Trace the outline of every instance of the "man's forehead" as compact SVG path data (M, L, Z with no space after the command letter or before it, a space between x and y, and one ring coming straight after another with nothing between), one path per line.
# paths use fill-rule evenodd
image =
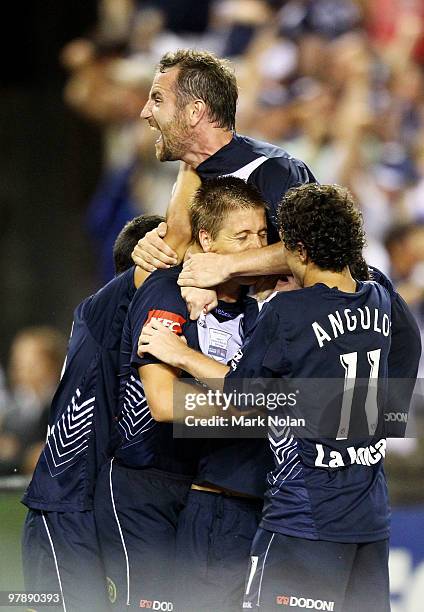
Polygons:
M230 211L223 221L222 229L227 229L235 233L252 230L256 231L266 226L266 219L265 210L261 208L252 208L245 210L242 209Z
M172 91L173 85L176 79L179 69L178 67L174 67L164 72L157 72L153 80L151 90L157 89L164 90Z

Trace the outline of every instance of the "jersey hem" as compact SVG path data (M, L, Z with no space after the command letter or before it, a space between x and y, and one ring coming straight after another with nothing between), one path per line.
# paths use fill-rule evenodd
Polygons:
M151 467L147 466L140 466L140 467L128 465L117 459L115 465L121 468L153 476L156 476L160 478L192 483L193 481L193 475L182 474L165 471L158 468Z
M70 503L65 502L57 503L52 502L46 503L32 499L33 498L23 497L20 502L25 506L30 509L36 510L58 512L82 512L95 509L94 508L93 504L77 505Z
M373 534L345 534L339 537L323 532L309 532L304 530L300 530L285 528L263 519L260 524L260 527L269 531L295 537L319 541L325 541L341 543L364 543L385 540L390 537L390 530L379 531Z

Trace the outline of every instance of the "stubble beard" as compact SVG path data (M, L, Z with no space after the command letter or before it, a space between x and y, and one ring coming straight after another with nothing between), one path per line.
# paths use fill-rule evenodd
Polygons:
M192 135L190 130L183 120L180 113L177 113L173 119L161 130L161 134L162 138L160 148L156 150L157 159L162 162L169 161L174 161L181 160L188 150L192 139Z

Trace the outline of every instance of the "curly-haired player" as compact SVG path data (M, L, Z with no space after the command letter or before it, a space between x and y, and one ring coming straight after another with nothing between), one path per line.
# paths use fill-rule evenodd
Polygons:
M294 252L301 243L315 265L323 270L331 270L335 272L340 272L361 256L365 241L361 214L355 205L352 195L347 189L338 185L327 185L309 184L288 191L284 197L277 213L280 231L280 236L287 250Z
M252 335L232 361L232 371L177 342L157 326L149 325L140 336L140 348L204 381L225 377L223 388L227 395L240 388L245 392L248 379L258 380L273 379L295 382L300 393L290 414L313 425L313 435L305 435L286 421L269 423L268 433L276 467L269 474L262 520L253 542L243 604L243 609L281 610L284 605L300 610L306 608L336 611L386 612L390 611L388 568L389 511L383 460L385 454L384 411L383 399L390 363L391 320L416 338L416 327L405 309L401 322L396 295L388 280L385 287L373 281L358 282L351 276L350 265L358 260L364 241L362 219L348 191L338 186L309 184L288 191L278 211L279 231L286 260L301 289L278 294L263 307Z

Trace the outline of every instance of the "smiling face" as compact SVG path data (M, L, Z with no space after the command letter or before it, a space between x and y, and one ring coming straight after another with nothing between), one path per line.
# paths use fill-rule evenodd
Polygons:
M141 113L140 117L146 120L153 129L158 130L158 138L155 144L157 158L161 161L171 161L180 160L189 149L191 140L192 132L188 124L185 109L178 106L176 93L174 88L179 69L175 67L163 73L158 72L155 77L149 94L149 98Z
M205 252L215 252L221 254L230 254L244 251L255 248L260 248L267 245L267 227L265 210L260 207L254 208L233 210L229 212L214 240L206 230L200 230L199 235L199 240L202 247Z

